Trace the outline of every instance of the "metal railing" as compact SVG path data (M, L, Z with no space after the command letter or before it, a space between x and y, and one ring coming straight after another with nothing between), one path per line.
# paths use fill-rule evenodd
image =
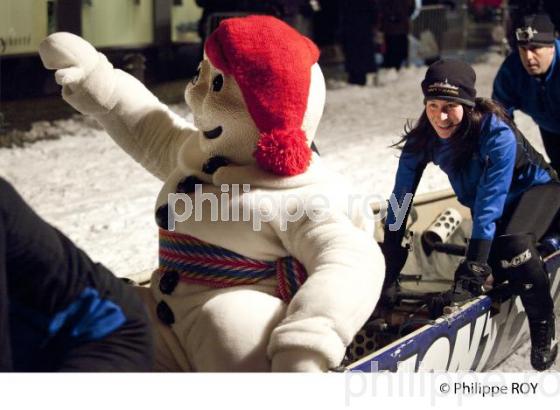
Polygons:
M465 50L466 44L468 25L468 11L466 5L459 5L452 9L444 5L423 6L417 18L413 20L411 34L421 42L434 41L440 51L449 50Z

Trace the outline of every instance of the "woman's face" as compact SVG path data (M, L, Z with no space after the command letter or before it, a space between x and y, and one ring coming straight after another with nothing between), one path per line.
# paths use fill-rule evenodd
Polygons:
M439 138L446 139L450 138L462 122L464 114L464 110L462 105L458 103L442 100L435 99L426 101L426 113L431 125L435 130Z

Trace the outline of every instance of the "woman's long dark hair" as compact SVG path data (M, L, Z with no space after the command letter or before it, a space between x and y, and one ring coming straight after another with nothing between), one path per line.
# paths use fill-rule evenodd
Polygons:
M480 136L483 119L486 114L494 114L512 128L513 132L517 132L515 125L502 106L498 103L490 99L482 98L476 98L474 107L463 105L464 111L463 119L460 125L449 140L452 145L452 157L451 162L456 170L461 169L472 157L478 145ZM429 143L431 136L437 136L436 132L430 123L425 108L419 119L413 124L410 120L405 124L403 137L392 147L398 147L402 149L407 142L406 151L415 153L424 151Z

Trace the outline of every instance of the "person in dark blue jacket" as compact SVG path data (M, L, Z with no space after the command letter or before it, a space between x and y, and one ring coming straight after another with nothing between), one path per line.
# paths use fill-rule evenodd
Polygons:
M456 301L464 300L481 294L485 282L491 273L496 281L508 280L515 291L519 293L528 317L532 342L531 363L535 369L544 370L553 365L557 352L554 329L555 321L549 279L534 243L558 228L560 204L560 186L554 171L524 138L501 107L490 99L476 98L474 69L460 60L440 60L429 67L422 85L425 101L425 109L415 126L406 128L393 194L398 203L402 204L407 194L414 195L426 165L431 162L440 167L447 175L459 201L471 210L473 228L465 258L456 270L452 298ZM396 280L406 260L407 251L401 246L408 215L400 219L390 206L382 246L386 261L386 287L391 286ZM403 221L399 226L397 220Z
M144 307L136 291L101 265L92 262L88 256L59 231L41 219L25 202L8 182L0 177L0 372L14 371L21 372L52 372L56 371L71 372L147 371L153 368L153 347L152 334Z
M516 29L517 50L507 57L500 68L494 81L493 94L493 99L501 103L513 119L513 110L520 110L530 116L539 127L546 152L550 159L553 168L560 174L560 41L555 39L554 26L547 14L537 14L526 18L524 23Z

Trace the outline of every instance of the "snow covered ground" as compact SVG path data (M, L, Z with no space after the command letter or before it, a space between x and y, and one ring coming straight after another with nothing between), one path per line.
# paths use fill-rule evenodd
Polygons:
M41 216L64 232L95 260L101 262L121 276L154 268L157 263L157 239L153 208L161 183L126 155L93 121L79 116L69 120L36 123L30 132L61 136L59 140L41 141L24 148L0 149L0 175L12 182L21 194ZM350 87L328 90L326 108L316 141L323 158L333 167L353 181L360 192L379 195L386 197L390 194L398 162L397 151L389 146L398 140L406 120L417 118L422 110L422 97L419 85L426 69L413 67L401 71L398 77L394 73L381 73L381 87ZM502 58L494 54L487 54L475 65L479 96L491 95L491 85ZM434 166L426 170L419 188L419 193L448 188L447 177ZM497 369L501 371L526 371L531 370L528 357L530 345L526 344ZM528 117L517 113L516 118L521 129L533 144L543 153L538 129ZM183 104L173 107L177 112L188 116L187 107ZM560 370L559 363L554 368Z

